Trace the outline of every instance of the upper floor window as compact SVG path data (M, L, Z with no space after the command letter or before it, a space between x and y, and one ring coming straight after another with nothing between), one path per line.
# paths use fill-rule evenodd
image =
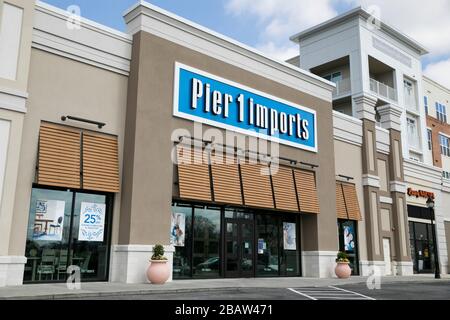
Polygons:
M342 80L342 73L340 72L336 72L324 76L323 78L329 81L336 83L341 80Z
M418 147L418 136L417 121L416 119L411 117L407 117L407 127L408 141L410 146L413 147Z
M450 179L450 172L446 171L442 171L444 172L442 174L443 178L448 179Z
M441 135L439 136L440 144L441 154L443 155L450 156L450 139L447 137L443 135Z
M426 96L424 96L424 100L425 112L427 116L429 114L428 103L428 97Z
M437 102L436 103L436 116L438 120L446 123L447 121L447 119L446 106L441 104Z
M432 131L429 129L427 129L427 133L428 149L431 150L432 150Z

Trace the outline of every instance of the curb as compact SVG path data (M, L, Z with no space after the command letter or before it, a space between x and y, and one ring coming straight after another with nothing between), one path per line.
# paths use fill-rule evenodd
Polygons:
M199 287L194 288L172 289L158 290L152 289L129 290L121 291L97 292L90 291L81 293L73 292L75 293L46 294L38 295L30 295L24 296L20 295L7 297L0 297L0 301L9 300L44 300L81 299L85 298L86 299L98 297L111 297L124 296L161 294L159 295L178 293L188 293L201 291L205 292L224 291L228 291L237 292L241 290L256 289L284 289L284 287L257 286L253 287L246 287L226 286L224 287L207 287L203 288ZM415 284L434 282L449 282L450 279L446 278L440 279L438 280L429 278L431 279L419 279L415 280L407 279L383 279L383 284L408 283L417 283ZM318 284L302 284L293 287L325 287L331 285L345 286L366 283L367 279L360 279L360 280L338 284L335 283L322 285Z

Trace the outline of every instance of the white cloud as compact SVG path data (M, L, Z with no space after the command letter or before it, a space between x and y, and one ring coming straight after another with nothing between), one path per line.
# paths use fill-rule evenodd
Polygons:
M262 44L257 46L256 48L260 51L268 55L273 58L284 61L296 56L299 54L299 50L297 46L295 45L285 45L287 46L275 44L274 42L267 42L269 43Z
M297 48L288 40L291 35L336 16L339 5L369 7L374 5L380 8L381 19L414 39L426 47L434 57L450 55L450 0L430 0L425 3L421 0L286 0L228 0L226 7L227 13L235 16L256 18L260 29L255 46L259 49L278 58L284 58L288 54L295 53L292 48Z
M425 2L421 0L350 0L352 4L367 7L374 5L379 7L381 16L381 20L395 27L400 31L408 35L429 49L431 55L436 56L450 53L450 1L446 0L433 0Z
M258 35L258 40L256 44L256 48L276 58L285 60L298 54L298 47L289 41L289 37L299 31L315 25L335 16L337 13L331 4L332 0L233 0L229 0L226 5L227 13L236 16L250 16L257 19L259 25L257 26L262 28Z
M450 57L449 59L440 61L438 62L429 64L424 71L424 74L434 80L448 88L450 88Z

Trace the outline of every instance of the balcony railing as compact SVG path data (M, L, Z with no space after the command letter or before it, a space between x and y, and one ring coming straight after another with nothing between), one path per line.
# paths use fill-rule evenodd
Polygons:
M351 93L351 83L350 78L345 78L335 82L336 86L336 87L333 92L333 98L334 98L347 95Z
M389 100L397 102L397 90L391 87L376 80L371 78L370 81L370 89L371 91L379 96Z

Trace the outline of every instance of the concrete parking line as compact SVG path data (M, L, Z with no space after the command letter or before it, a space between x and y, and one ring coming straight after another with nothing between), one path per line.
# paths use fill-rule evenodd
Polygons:
M297 294L305 297L311 300L318 300L316 299L315 298L308 295L295 290L292 288L286 288L289 290Z
M376 300L376 299L359 293L344 289L332 286L329 287L332 288L345 292L355 294L367 299L368 300Z
M292 288L286 288L295 293L303 296L311 300L377 300L373 298L353 291L347 290L332 286L326 287L318 287Z

